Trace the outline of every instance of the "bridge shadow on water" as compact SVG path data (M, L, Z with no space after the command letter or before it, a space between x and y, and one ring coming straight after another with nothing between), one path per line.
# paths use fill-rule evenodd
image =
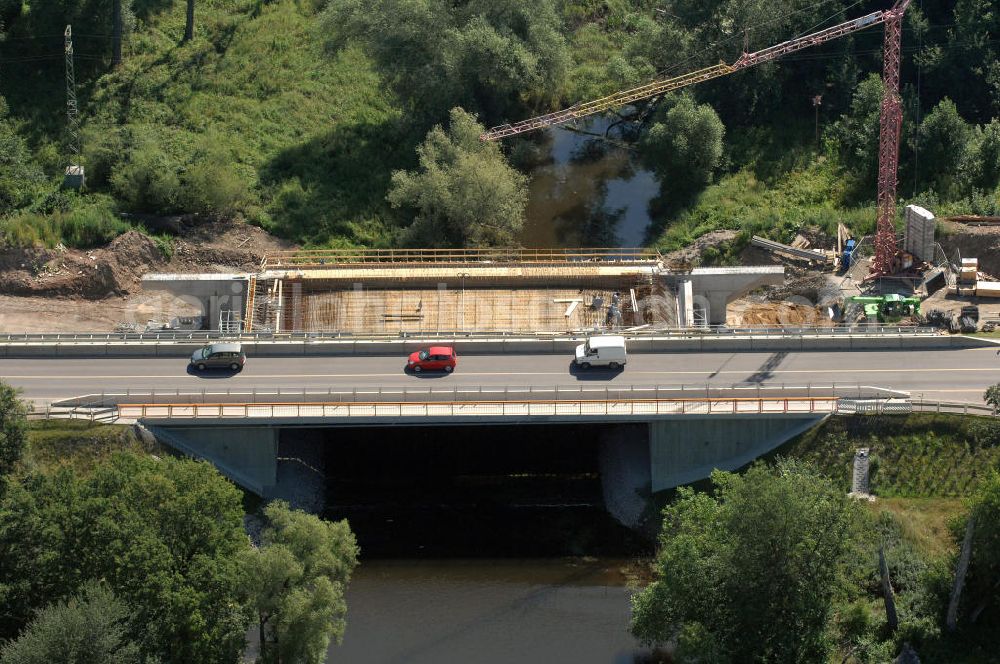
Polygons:
M300 441L322 451L318 463L326 481L325 519L348 519L366 558L432 557L535 557L597 555L625 556L649 554L653 548L649 538L618 523L605 509L602 491L601 439L614 425L560 425L345 428L282 431L281 446ZM634 427L635 435L644 435L644 427Z

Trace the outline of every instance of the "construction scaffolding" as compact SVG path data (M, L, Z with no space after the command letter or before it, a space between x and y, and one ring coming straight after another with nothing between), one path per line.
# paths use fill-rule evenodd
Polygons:
M287 251L270 253L262 260L261 271L299 269L332 269L355 266L393 264L397 267L409 264L470 265L515 264L525 266L552 265L585 262L624 264L658 264L662 259L657 251L640 248L576 248L554 249L492 248L479 249L332 249Z
M247 330L258 332L321 331L354 334L388 333L409 334L456 332L561 332L622 329L639 326L676 326L676 297L659 282L623 283L617 288L602 284L573 287L456 287L371 288L353 287L328 288L325 284L275 279L257 281Z

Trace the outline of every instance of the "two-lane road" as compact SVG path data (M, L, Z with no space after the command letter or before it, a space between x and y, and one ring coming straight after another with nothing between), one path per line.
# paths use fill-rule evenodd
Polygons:
M89 393L147 390L213 391L288 388L351 390L384 387L524 387L577 386L583 384L623 386L727 386L735 384L818 386L861 384L908 391L933 399L979 402L986 387L1000 381L1000 357L996 348L931 351L859 351L839 352L630 354L627 369L618 373L574 370L567 355L462 355L454 375L410 375L403 372L404 357L250 357L242 374L190 372L183 358L8 359L0 361L0 379L22 389L25 397L41 403Z

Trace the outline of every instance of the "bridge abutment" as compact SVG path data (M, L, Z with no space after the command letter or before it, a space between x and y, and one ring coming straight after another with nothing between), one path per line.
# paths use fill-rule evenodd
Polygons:
M714 469L730 471L740 468L821 422L825 416L814 414L758 415L750 417L715 415L703 417L695 416L655 421L649 424L649 451L651 484L653 492L672 488L707 478Z
M279 429L275 427L260 426L240 427L164 427L150 426L149 429L160 442L190 456L210 461L221 473L240 485L264 497L269 497L273 492L277 483L277 474Z

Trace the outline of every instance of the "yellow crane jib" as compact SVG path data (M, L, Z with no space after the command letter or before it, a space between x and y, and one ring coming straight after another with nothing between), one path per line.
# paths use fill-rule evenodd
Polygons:
M636 88L618 92L602 98L575 105L562 110L528 119L517 123L500 125L492 128L480 135L481 141L491 141L549 126L561 124L633 102L661 94L690 85L726 75L736 71L734 67L725 63L722 63L672 78L655 81Z

